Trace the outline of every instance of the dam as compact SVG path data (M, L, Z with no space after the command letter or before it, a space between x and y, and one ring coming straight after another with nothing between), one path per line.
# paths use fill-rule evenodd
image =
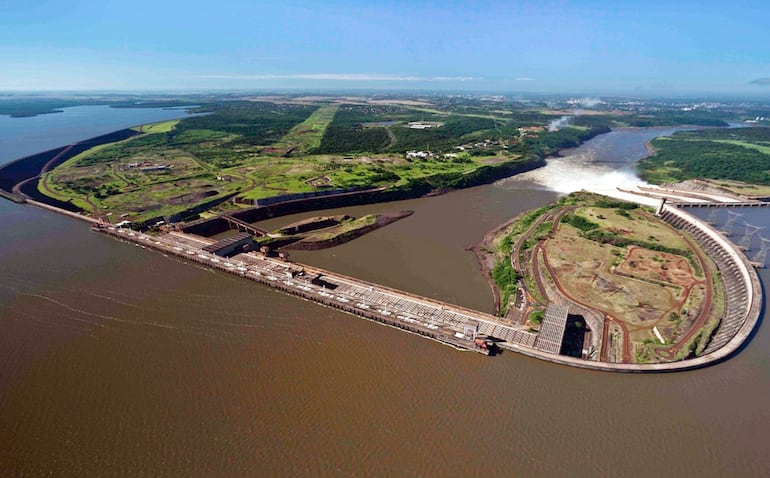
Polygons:
M238 253L232 257L217 255L221 251L235 252L227 247L244 239L244 234L233 236L236 240L209 241L178 232L151 236L131 230L101 223L94 226L94 230L131 242L248 279L293 295L381 323L431 338L455 347L488 355L494 352L498 343L513 343L528 347L534 346L536 334L521 327L503 323L494 316L400 291L310 266L274 258L252 251Z
M457 348L490 355L502 350L509 350L559 364L608 371L637 372L658 372L683 370L703 367L730 357L747 340L757 323L762 305L761 285L752 265L739 248L705 222L688 213L677 204L666 204L664 200L658 209L658 216L673 227L690 235L716 263L724 284L726 305L725 312L702 355L681 361L637 364L627 363L611 363L566 356L559 353L565 325L566 309L554 308L547 324L548 337L510 320L441 301L431 299L305 264L288 261L284 254L277 258L251 250L251 231L242 232L246 225L238 221L229 221L236 234L218 241L179 230L148 234L99 222L92 229L110 236L242 277L289 294L435 340Z

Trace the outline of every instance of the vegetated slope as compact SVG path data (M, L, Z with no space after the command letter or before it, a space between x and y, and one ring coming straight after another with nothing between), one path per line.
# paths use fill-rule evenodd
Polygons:
M528 153L543 156L551 155L562 149L577 147L582 143L600 134L606 133L610 131L610 127L603 123L597 123L588 127L580 128L568 126L552 132L545 133L534 139L525 139L524 145Z
M747 128L719 129L697 131L681 132L667 138L659 138L651 142L656 151L654 155L639 162L638 166L640 174L645 180L654 183L674 182L692 178L726 179L766 185L770 184L770 128L760 127Z
M155 128L134 139L90 150L60 167L43 179L43 193L60 200L71 200L96 211L111 211L131 214L132 219L142 220L159 215L173 215L187 208L227 196L253 185L253 181L237 170L224 172L226 168L237 167L250 160L265 146L283 137L291 128L305 120L317 107L313 106L240 101L208 105L201 109L212 114L182 120L173 128Z

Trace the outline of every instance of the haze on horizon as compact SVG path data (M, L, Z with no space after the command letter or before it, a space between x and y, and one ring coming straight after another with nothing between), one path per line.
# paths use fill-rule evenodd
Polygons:
M84 0L79 2L6 0L0 20L2 43L0 50L0 90L307 89L377 89L477 91L653 95L716 94L770 96L770 34L765 20L770 18L770 5L762 1L605 2L592 0L525 2L470 2L308 0L275 2L238 0L221 2L136 0L130 2Z

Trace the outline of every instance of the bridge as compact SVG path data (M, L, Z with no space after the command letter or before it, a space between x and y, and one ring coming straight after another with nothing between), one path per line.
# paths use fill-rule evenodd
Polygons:
M682 208L688 208L692 207L697 208L725 208L748 207L770 207L770 202L753 201L733 202L672 202L672 205Z
M258 228L248 223L238 219L230 215L225 214L220 216L223 219L227 222L231 229L234 228L240 231L248 232L252 235L262 237L268 235L268 231Z

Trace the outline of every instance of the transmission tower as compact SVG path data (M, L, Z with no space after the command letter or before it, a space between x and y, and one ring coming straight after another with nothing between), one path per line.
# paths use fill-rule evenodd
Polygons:
M743 216L743 214L728 210L728 217L726 222L724 225L724 230L728 236L733 235L733 226L735 222L738 218Z
M739 243L739 245L745 248L745 250L749 250L751 246L751 240L753 235L763 228L760 226L753 225L749 223L745 222L745 232Z
M753 261L760 264L764 266L767 256L769 250L770 252L770 238L766 238L760 234L760 249L757 253L753 258Z

